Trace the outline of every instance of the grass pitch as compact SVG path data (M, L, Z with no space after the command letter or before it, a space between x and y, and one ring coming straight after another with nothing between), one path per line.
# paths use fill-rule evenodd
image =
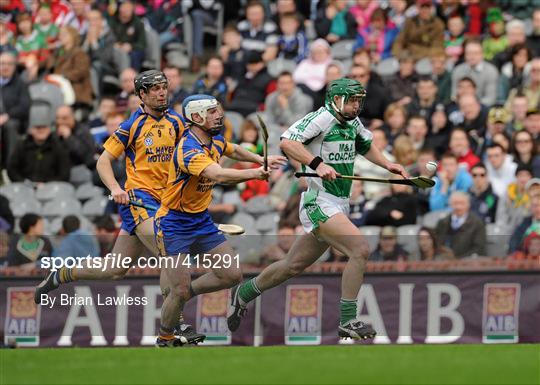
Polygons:
M357 346L333 346L299 347L283 346L254 348L250 347L201 347L169 349L143 348L77 348L0 350L0 384L21 383L44 384L82 383L123 383L127 384L160 383L283 384L289 383L328 384L352 383L393 384L540 384L540 345L425 345Z

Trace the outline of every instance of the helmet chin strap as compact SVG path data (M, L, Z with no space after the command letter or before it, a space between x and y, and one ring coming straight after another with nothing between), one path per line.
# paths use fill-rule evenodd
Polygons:
M339 109L335 103L335 101L332 101L331 105L334 109L334 110L339 117L346 121L348 121L356 119L356 117L348 117L343 113L345 100L345 96L341 96L341 106Z
M205 126L195 122L191 121L190 121L192 124L198 127L204 131L208 133L212 136L216 136L216 135L220 134L223 127L223 124L209 128L205 127Z

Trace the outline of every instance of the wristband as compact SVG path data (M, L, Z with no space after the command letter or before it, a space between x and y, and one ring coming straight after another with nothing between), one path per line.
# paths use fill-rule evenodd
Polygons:
M318 166L322 163L323 163L323 159L319 156L316 156L309 164L308 166L313 170L316 170Z

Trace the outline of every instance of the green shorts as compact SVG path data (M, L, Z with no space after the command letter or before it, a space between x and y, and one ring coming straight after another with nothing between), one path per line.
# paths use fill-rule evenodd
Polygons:
M299 217L305 232L309 233L318 228L320 223L325 222L330 218L338 213L342 213L348 216L350 208L349 199L345 198L340 198L324 192L313 190L302 193L300 205Z

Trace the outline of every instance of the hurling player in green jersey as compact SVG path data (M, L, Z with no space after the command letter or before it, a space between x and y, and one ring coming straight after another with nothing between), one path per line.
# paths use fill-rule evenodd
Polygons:
M231 304L228 317L228 327L232 331L237 329L246 310L246 305L264 291L276 286L301 272L313 263L331 246L347 256L348 260L342 276L340 311L339 337L364 338L373 338L377 331L357 318L357 297L362 284L365 266L369 253L368 244L357 227L348 219L351 180L339 179L339 175L353 175L354 159L358 153L375 164L404 177L408 177L403 167L386 159L376 147L371 145L372 135L362 124L359 117L366 94L364 87L356 80L343 78L331 82L327 91L325 105L296 122L282 135L281 148L289 157L301 163L304 171L315 172L319 178L308 178L308 190L302 194L299 216L306 234L297 239L285 259L275 262L264 269L258 276L235 287L231 293Z

